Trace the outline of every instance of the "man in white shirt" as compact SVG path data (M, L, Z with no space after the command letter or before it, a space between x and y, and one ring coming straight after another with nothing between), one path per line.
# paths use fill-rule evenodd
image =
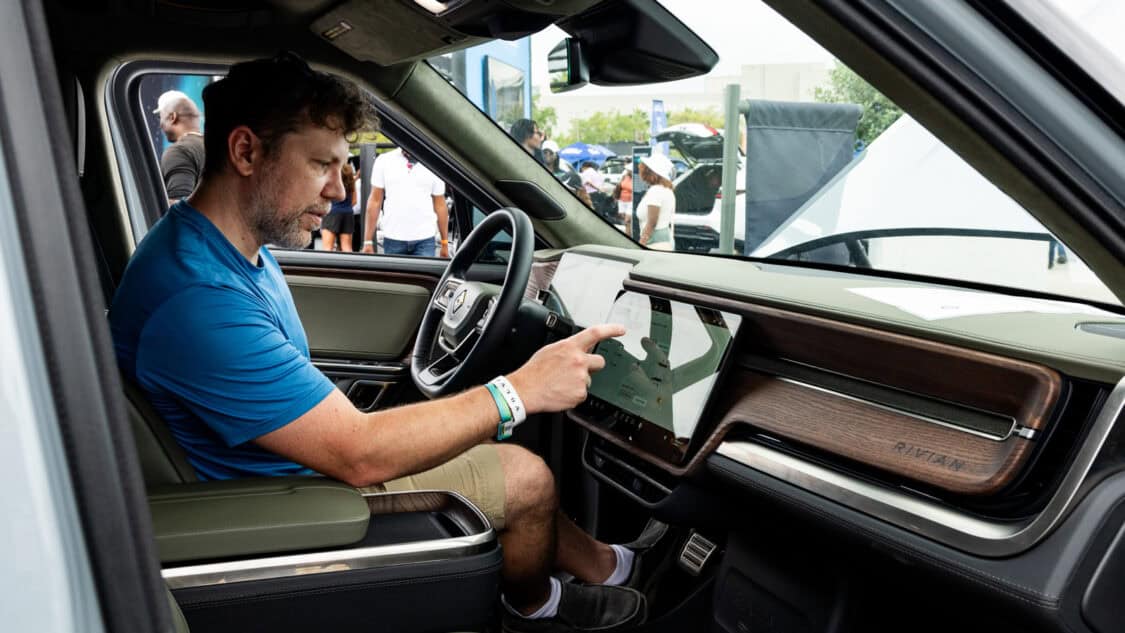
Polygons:
M363 253L375 253L375 231L382 212L383 245L384 253L433 257L436 251L435 234L440 234L440 257L448 257L448 210L445 200L445 184L408 153L400 148L380 155L374 162L371 177L371 193L367 204Z

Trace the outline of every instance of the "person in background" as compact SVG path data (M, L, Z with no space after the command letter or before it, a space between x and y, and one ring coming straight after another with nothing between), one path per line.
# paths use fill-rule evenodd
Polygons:
M602 191L605 181L604 176L599 170L597 164L592 161L586 161L581 164L580 173L581 182L587 193L592 194Z
M362 220L360 215L364 208L364 202L362 198L363 190L364 192L360 157L357 155L349 157L349 162L352 166L355 177L354 189L356 199L353 208L353 243L362 244L363 236L363 231Z
M582 187L581 180L577 173L572 170L564 170L561 166L561 159L559 155L559 148L556 142L552 140L548 140L543 143L542 148L544 159L544 164L553 175L561 182L570 189L575 190Z
M381 212L383 216L383 246L385 254L410 255L433 257L436 251L435 234L440 234L440 257L448 257L448 210L445 199L445 183L407 152L401 148L380 155L374 162L371 177L371 193L367 205L363 253L375 253L375 234Z
M615 188L613 196L617 201L618 217L619 221L625 226L625 233L631 236L631 229L633 210L633 191L632 174L631 170L627 169L622 174L621 178Z
M343 199L334 201L329 212L322 221L321 230L322 245L324 250L331 251L335 250L338 238L341 251L345 253L353 253L352 237L355 225L355 216L353 210L356 200L356 191L355 186L356 174L350 163L346 162L342 165L341 174L345 195Z
M607 187L604 176L593 161L584 161L581 167L580 176L583 190L590 200L591 208L599 215L610 223L616 223L617 213L617 205L608 191L613 191Z
M640 235L638 240L640 244L656 250L674 250L674 240L672 222L675 211L676 202L671 179L674 173L674 166L668 158L660 153L641 158L639 175L649 186L647 190L637 206L637 215L640 226Z
M509 132L511 137L522 147L542 164L546 164L544 153L542 147L545 138L545 134L541 130L535 121L531 119L524 118L516 121L511 127Z
M161 131L172 145L165 150L161 157L161 170L170 205L186 197L194 190L202 172L205 154L203 137L200 131L201 114L196 104L183 91L169 90L160 95L157 108L152 112L159 115Z

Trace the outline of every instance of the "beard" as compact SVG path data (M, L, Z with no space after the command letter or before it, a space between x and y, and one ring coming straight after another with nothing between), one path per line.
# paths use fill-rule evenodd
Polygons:
M283 209L280 202L282 188L284 183L275 174L279 171L269 170L270 175L253 193L250 204L249 226L260 244L271 244L285 248L303 248L308 245L311 239L311 229L302 228L301 222L305 214L314 214L323 215L328 209L319 195L315 202L295 208Z

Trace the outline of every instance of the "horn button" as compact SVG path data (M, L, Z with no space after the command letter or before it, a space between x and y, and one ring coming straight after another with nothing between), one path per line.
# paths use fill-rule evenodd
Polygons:
M489 314L498 291L474 282L466 282L457 288L447 306L442 321L443 335L453 343L460 343L473 329L483 325Z

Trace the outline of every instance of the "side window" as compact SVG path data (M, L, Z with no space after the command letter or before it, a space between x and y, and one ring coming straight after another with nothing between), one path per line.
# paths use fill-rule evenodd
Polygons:
M406 148L396 146L380 134L384 142L367 143L356 148L361 164L356 196L363 202L355 204L356 234L360 236L353 242L354 250L364 253L432 257L447 257L452 255L456 192ZM321 242L313 247L328 250L331 245L334 215L330 213L321 229Z
M341 174L348 196L334 203L305 248L312 251L406 255L428 257L448 257L456 246L456 199L468 208L467 200L451 189L442 179L386 135L376 132L361 135L349 149L349 159ZM189 196L201 177L205 155L202 138L206 131L206 114L202 96L204 88L224 75L197 73L144 73L136 80L140 107L138 133L146 137L142 144L152 151L146 161L161 189L155 199L163 202L155 212L143 201L134 206L144 209L137 222L151 225L169 205Z
M139 82L139 94L148 142L158 163L164 190L163 197L171 202L187 197L195 187L201 174L204 160L203 137L206 122L203 110L202 90L219 77L205 74L184 74L154 73L144 75Z

